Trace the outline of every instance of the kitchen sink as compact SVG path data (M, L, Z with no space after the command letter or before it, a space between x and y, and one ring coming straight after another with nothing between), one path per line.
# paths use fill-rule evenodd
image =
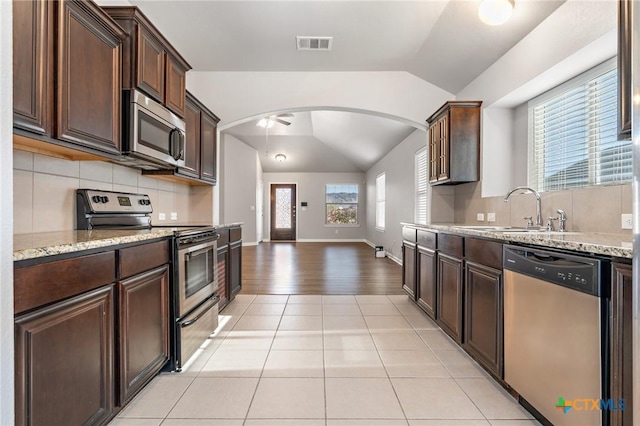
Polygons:
M577 232L546 231L546 229L526 228L521 227L499 226L473 225L461 225L452 227L465 230L485 231L497 233L496 232L504 234L524 234L522 233L530 234L554 236L559 235L571 235L580 234Z

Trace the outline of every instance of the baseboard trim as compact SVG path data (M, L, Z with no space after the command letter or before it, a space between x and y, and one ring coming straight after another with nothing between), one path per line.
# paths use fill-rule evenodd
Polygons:
M344 243L361 242L366 242L366 240L362 239L299 239L295 242L307 243L308 242L321 242L325 243L336 242Z
M402 266L402 260L399 258L393 255L391 255L388 251L385 256L399 265ZM371 247L374 248L376 247L376 244L370 241L365 239L364 242Z
M242 245L243 247L248 246L255 246L259 245L259 242L243 242Z

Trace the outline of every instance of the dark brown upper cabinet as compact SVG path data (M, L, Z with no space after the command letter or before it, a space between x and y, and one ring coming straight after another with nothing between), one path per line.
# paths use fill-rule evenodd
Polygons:
M28 2L14 1L13 19L14 25L14 128L29 132L25 135L70 148L76 148L98 154L119 155L121 140L121 53L122 41L127 36L120 27L93 2L67 0L58 2L40 1Z
M185 82L186 72L192 68L172 45L164 37L138 8L134 6L120 7L103 7L104 9L126 32L130 36L124 41L123 59L123 89L130 89L137 88L164 105L180 117L185 117Z
M456 184L479 181L480 150L480 137L481 101L448 101L427 119L429 139L429 176L431 185L446 184Z
M618 140L627 140L631 139L631 109L632 95L631 68L632 34L633 23L632 20L632 8L637 6L633 0L622 0L618 2L618 53L617 57L618 65Z
M185 166L170 170L143 170L142 173L147 175L162 176L167 179L195 185L217 184L217 123L221 120L201 102L190 93L186 91L185 112L184 117L186 129L185 148L184 154L185 158Z

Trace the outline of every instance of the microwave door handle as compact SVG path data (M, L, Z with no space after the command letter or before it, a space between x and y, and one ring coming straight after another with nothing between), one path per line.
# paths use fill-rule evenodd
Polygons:
M176 160L183 159L184 155L184 136L179 129L176 128L171 131L170 135L170 139L171 147L170 149L172 157Z

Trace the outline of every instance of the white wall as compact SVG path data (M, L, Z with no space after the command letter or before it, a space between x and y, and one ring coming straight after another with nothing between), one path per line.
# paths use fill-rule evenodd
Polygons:
M5 425L14 424L14 351L13 328L13 263L12 259L13 245L13 162L12 137L13 118L12 83L12 1L0 1L0 159L0 220L0 361L0 424Z
M365 173L263 173L264 189L264 217L264 239L270 239L270 184L275 183L297 183L297 237L298 241L311 240L364 240L366 236L367 206L365 190ZM358 226L331 226L325 225L325 190L327 184L359 184ZM307 210L303 211L300 207L300 202L308 202Z
M221 117L220 128L224 130L228 126L266 113L288 110L339 109L369 111L374 114L392 117L408 122L419 128L425 126L424 120L447 100L451 99L453 95L407 72L203 72L189 71L186 88Z
M222 198L221 204L221 216L220 223L228 223L243 222L243 243L250 244L257 242L256 223L256 183L258 179L257 155L256 150L233 136L226 134L222 134L221 152L224 166L220 172L221 180L219 184Z
M420 130L416 130L388 154L366 172L367 215L366 238L376 245L382 245L389 254L397 258L401 259L401 250L402 236L400 222L414 222L415 194L415 152L427 145L427 132ZM385 172L386 188L386 223L384 232L376 230L375 223L376 217L375 213L376 203L376 178L381 172Z

